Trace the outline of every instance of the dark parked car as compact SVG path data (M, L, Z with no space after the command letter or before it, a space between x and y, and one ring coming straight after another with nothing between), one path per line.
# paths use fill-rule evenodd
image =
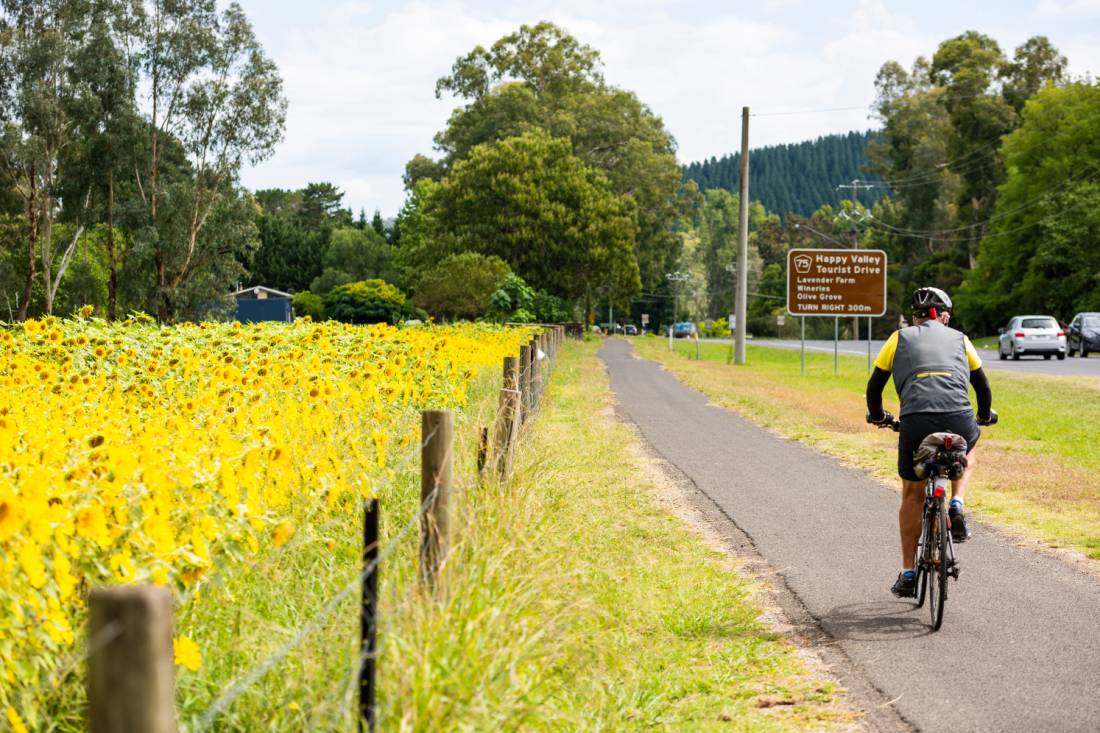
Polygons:
M1087 357L1090 352L1100 351L1100 313L1091 312L1079 313L1074 317L1066 331L1068 355L1072 357L1079 351L1082 357Z
M625 326L625 335L630 336L637 336L639 333L638 329L634 324L629 324Z

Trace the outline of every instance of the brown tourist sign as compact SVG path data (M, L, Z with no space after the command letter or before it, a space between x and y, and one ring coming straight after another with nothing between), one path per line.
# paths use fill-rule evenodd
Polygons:
M886 253L880 250L834 249L793 249L788 252L787 309L789 314L797 316L883 316L886 311L886 284L887 262Z

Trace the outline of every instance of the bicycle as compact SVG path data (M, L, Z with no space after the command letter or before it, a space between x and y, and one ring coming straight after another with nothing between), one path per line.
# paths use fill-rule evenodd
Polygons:
M961 476L966 467L967 442L963 437L952 433L932 433L922 441L914 459L914 467L918 476L925 478L925 499L922 515L922 528L914 565L918 594L916 604L920 609L928 597L932 631L941 629L948 592L948 576L958 580L960 568L954 553L947 510L947 483ZM900 432L900 421L887 412L885 418L875 426ZM991 425L998 421L994 411L990 419L980 424Z

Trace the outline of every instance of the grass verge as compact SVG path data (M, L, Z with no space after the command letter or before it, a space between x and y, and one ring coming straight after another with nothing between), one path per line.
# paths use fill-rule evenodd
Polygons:
M1016 532L1054 546L1072 548L1100 560L1100 488L1093 478L1100 469L1100 391L1072 378L1035 375L1018 375L990 369L989 376L1001 423L983 431L978 470L966 503L980 518L1013 528ZM806 352L806 377L800 376L800 352L749 345L747 366L727 367L728 345L701 344L701 362L694 359L696 345L678 341L671 353L664 339L637 339L633 341L638 355L660 362L690 386L708 395L712 400L790 438L799 440L896 484L896 436L865 425L866 358L841 356L839 374L833 374L833 355ZM886 407L896 413L897 403L892 387L886 388Z
M432 597L417 583L417 528L398 538L419 502L419 465L414 444L401 450L388 483L380 487L383 543L396 542L381 568L379 729L390 731L483 730L798 730L842 727L854 718L834 684L812 671L793 645L760 622L752 583L738 576L723 553L713 550L654 500L654 480L638 467L634 434L614 419L606 376L594 353L598 343L564 349L543 409L527 430L509 486L473 481L477 426L492 424L500 376L486 373L471 392L469 407L456 415L456 450L453 545L440 593ZM179 671L178 704L183 730L249 731L356 730L360 511L351 506L322 525L300 516L296 535L275 553L238 562L210 579L177 624L205 650L200 672ZM225 704L213 719L206 713L220 697ZM226 701L221 695L239 688L241 693Z
M606 374L594 355L596 344L573 345L563 352L545 406L521 450L511 486L483 486L465 494L460 510L460 540L449 561L444 595L432 601L416 590L394 588L382 663L383 729L396 730L729 730L790 730L827 728L852 720L833 684L810 673L793 645L761 624L751 584L734 573L723 553L713 550L654 500L654 480L638 468L635 436L613 416Z

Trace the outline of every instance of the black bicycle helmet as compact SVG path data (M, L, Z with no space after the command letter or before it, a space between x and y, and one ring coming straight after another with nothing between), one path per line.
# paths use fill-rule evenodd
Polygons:
M934 308L937 316L943 312L950 312L954 308L951 299L946 292L938 288L932 287L923 287L914 291L912 299L912 307L914 315L924 318L930 317L929 310Z

